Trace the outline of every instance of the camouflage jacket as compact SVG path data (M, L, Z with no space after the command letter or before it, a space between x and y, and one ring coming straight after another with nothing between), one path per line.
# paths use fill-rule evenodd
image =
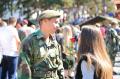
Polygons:
M21 61L19 67L18 73L19 73L18 79L63 79L63 65L61 57L61 53L59 47L60 47L56 41L52 39L50 39L49 44L46 44L45 39L44 40L43 35L41 31L39 30L36 31L30 35L25 39L23 41L21 48L20 55Z
M107 31L106 36L106 40L105 38L106 44L107 46L109 51L112 52L117 51L119 46L119 36L114 28L111 28Z

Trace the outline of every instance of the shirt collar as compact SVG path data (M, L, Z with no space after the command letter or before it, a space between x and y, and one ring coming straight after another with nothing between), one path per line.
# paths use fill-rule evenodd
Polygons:
M35 31L36 36L37 34L37 39L45 38L44 37L44 36L42 32L43 31L39 31L41 30L39 29Z

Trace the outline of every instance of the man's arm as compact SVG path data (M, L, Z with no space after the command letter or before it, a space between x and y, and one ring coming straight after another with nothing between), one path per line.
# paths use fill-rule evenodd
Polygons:
M17 52L19 52L21 43L20 39L18 35L17 29L14 29L14 33L13 31L14 35L14 37L16 41Z
M29 46L30 46L28 41L26 40L25 39L22 43L20 50L20 60L18 73L19 71L20 75L18 79L31 79L31 74L30 63L30 59L28 55L29 52L30 54Z

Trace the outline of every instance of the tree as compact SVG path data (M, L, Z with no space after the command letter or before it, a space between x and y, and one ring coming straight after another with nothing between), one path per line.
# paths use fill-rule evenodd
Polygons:
M3 13L6 9L10 11L12 16L13 14L13 12L17 10L20 10L20 13L23 14L27 14L29 16L33 13L39 10L50 9L56 9L69 8L73 8L76 4L79 12L79 8L82 4L85 8L86 6L88 10L87 10L90 14L94 14L99 15L99 12L102 11L103 7L103 5L102 0L0 0L0 15L1 17ZM111 4L110 1L111 0L105 0L105 2L107 5L107 7L110 7L106 10L110 11L114 8L112 8L113 6L107 4Z
M68 8L74 7L74 5L75 1L73 0L63 0L63 6L61 7Z
M1 18L3 16L3 12L7 9L8 5L8 4L10 0L0 0L0 16Z
M87 7L88 10L87 10L90 14L91 15L101 15L103 13L113 12L114 11L114 7L112 2L110 1L112 0L75 0L75 2L79 8L80 5L84 5L82 6ZM85 10L85 9L84 8L84 10ZM105 10L106 10L106 11L105 12Z
M42 10L47 9L55 9L68 8L73 7L74 1L75 0L18 0L17 5L18 9L22 8L23 12L22 10L23 14L28 14L28 16L32 15L30 14L36 12L36 10L40 9L40 10L44 9ZM21 6L23 7L20 7Z
M4 9L2 1L0 1L0 17L2 17Z
M16 7L16 4L14 0L0 0L0 16L2 17L4 13L6 10L10 11L11 15L13 15L13 13L16 9L15 5Z
M79 7L81 5L83 5L90 2L90 0L75 0L75 4Z

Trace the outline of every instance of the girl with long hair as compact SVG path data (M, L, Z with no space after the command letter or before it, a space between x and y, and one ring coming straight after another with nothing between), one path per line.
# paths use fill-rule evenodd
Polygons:
M109 56L107 52L103 37L101 31L100 33L100 29L93 25L85 25L87 26L83 26L82 29L81 35L80 38L80 42L78 55L78 59L79 61L77 67L75 79L112 79L112 64Z

